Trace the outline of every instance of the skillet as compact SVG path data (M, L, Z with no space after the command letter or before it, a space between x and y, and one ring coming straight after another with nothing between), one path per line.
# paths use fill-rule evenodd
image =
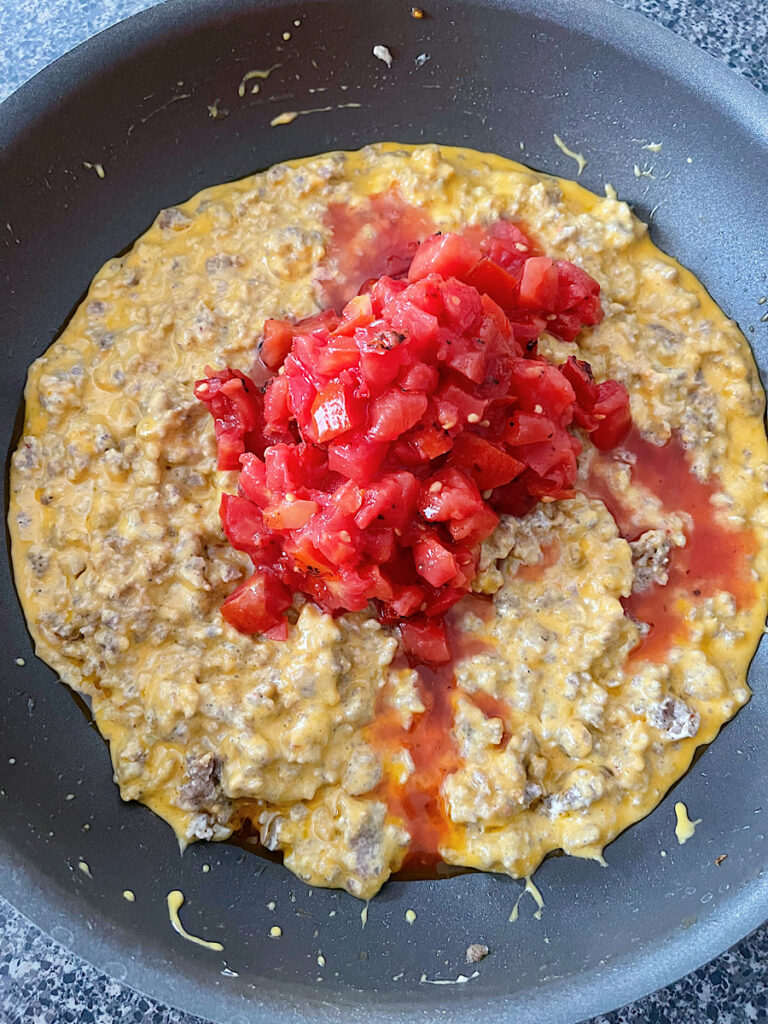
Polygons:
M279 0L171 0L91 40L39 75L3 104L0 122L0 224L9 224L1 261L2 451L16 446L25 366L53 340L99 266L145 230L156 212L209 184L243 175L286 158L383 139L441 142L492 150L568 176L576 166L552 144L555 132L589 159L582 181L597 192L609 180L651 226L655 242L692 268L752 341L762 371L768 372L768 326L760 322L768 219L762 191L768 157L768 101L716 62L640 18L599 0L431 2L424 20L410 19L408 6L326 0L292 4ZM754 661L750 678L756 696L655 812L607 849L609 868L564 858L550 859L535 877L547 904L540 921L524 901L517 923L507 920L521 885L506 878L469 874L441 880L390 883L371 905L363 930L360 904L344 894L306 888L280 867L230 845L194 846L180 859L168 827L144 808L119 802L103 743L51 671L35 660L5 560L0 588L5 679L0 698L0 891L35 922L90 962L152 996L218 1021L389 1020L468 1020L481 1003L486 1021L571 1022L628 1001L681 975L727 947L768 917L768 858L761 824L768 732L765 645ZM188 899L182 915L190 931L225 943L221 956L192 945L171 932L164 895L177 887ZM673 833L673 800L682 798L703 822L693 841L678 849ZM473 973L462 961L470 942L485 942L493 951L466 985L431 985ZM298 118L292 125L271 129L268 122L281 111L350 102L363 105ZM236 89L245 71L283 63L257 97ZM633 174L646 165L637 140L664 140L651 178ZM391 71L370 54L374 44L388 44L395 59ZM127 887L137 892L133 905L120 898ZM103 180L82 162L104 165ZM327 86L320 104L308 90ZM209 117L215 102L229 116ZM82 858L94 877L76 869Z

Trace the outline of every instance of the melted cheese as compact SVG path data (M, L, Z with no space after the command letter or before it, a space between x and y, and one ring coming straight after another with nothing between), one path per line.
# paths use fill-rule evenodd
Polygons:
M263 80L268 79L272 72L281 67L282 63L277 63L266 69L254 69L245 73L238 87L238 96L241 98L245 97L247 84L254 79ZM258 82L252 86L251 93L256 94L261 90Z
M509 920L512 923L517 922L519 915L519 905L524 895L528 892L536 902L537 908L533 915L537 920L541 919L544 907L544 901L539 890L530 877L526 877L525 882L525 886L515 902Z
M701 819L691 820L689 816L687 806L682 802L677 802L675 806L676 822L675 833L679 845L683 845L695 835L696 826L701 823Z
M185 939L195 944L214 951L223 951L224 947L222 944L216 941L209 941L195 936L186 931L179 918L179 911L184 903L184 894L179 890L173 890L167 894L167 904L170 921L173 928L177 933Z
M558 134L553 134L554 141L558 148L568 157L576 161L577 165L577 176L581 175L587 164L587 161L583 155L570 149L563 141Z
M579 499L527 519L488 571L497 613L492 626L468 618L465 627L498 650L496 677L479 655L457 666L457 686L449 701L453 727L473 736L448 785L451 819L441 854L453 863L527 876L553 848L593 859L614 836L653 808L691 759L748 697L745 674L765 619L768 513L764 496L768 450L762 419L763 396L748 344L691 273L658 250L625 204L493 155L458 149L387 145L296 161L242 181L213 187L162 215L126 256L106 264L59 340L29 369L24 433L11 473L10 525L16 583L39 655L91 702L98 727L108 741L123 799L140 799L168 821L184 843L200 837L222 839L249 820L301 878L369 897L404 860L414 829L376 789L382 772L402 788L412 770L404 750L378 750L366 732L375 714L390 714L403 729L425 710L412 674L391 664L397 641L363 614L331 620L305 605L285 645L241 636L222 623L217 607L249 567L222 539L217 512L220 490L233 490L232 475L216 473L212 424L190 394L206 363L251 369L266 316L306 316L318 309L317 266L339 270L326 214L333 203L366 213L371 197L395 188L444 232L507 217L523 220L548 254L582 264L601 283L607 316L601 325L580 335L577 352L603 377L626 380L638 429L661 444L676 431L690 442L689 464L702 476L719 479L721 522L754 535L753 602L737 607L726 591L707 599L680 598L694 639L671 648L667 665L625 662L638 631L620 607L634 581L631 553L600 501ZM700 723L695 733L669 742L634 708L669 698L682 699ZM505 781L499 803L472 797L462 773L509 780L511 767L519 774L520 793ZM660 530L667 526L654 498L617 470L614 481ZM526 672L548 676L548 646L559 652L554 683L524 704ZM356 835L377 834L377 860L354 855ZM524 804L524 779L549 799L547 814ZM571 539L548 564L541 544L554 531ZM545 336L541 350L559 360L576 350ZM536 616L516 616L509 611L534 595ZM481 695L499 701L499 716L483 712ZM502 758L499 744L506 731L514 741ZM570 598L553 611L551 594ZM365 245L365 223L354 244Z
M420 976L420 984L443 985L447 985L464 984L480 976L479 972L475 971L472 975L468 976L460 974L456 979L428 979L425 973Z

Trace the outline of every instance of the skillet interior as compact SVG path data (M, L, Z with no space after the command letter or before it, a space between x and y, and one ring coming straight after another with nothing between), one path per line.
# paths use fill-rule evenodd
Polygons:
M240 176L285 158L384 139L443 142L492 150L568 176L576 168L552 143L555 131L590 160L582 181L597 192L609 180L645 220L655 206L653 240L693 269L749 336L764 372L768 371L768 332L756 299L768 290L760 263L768 218L761 189L768 152L764 131L767 101L718 64L636 17L602 2L439 3L422 22L409 18L409 9L365 2L254 3L243 0L171 0L92 40L33 80L3 106L0 223L8 223L0 333L3 363L3 450L13 447L26 365L52 341L98 267L142 232L158 209L213 183ZM0 694L0 851L0 888L23 912L91 962L154 996L217 1020L355 1018L362 1004L371 1020L409 1021L440 1008L445 1020L465 1020L481 997L488 1022L531 1011L537 1022L572 1021L627 1001L678 976L729 945L768 916L765 839L760 827L768 733L765 645L752 667L754 698L660 808L608 849L609 869L563 858L548 861L536 877L548 906L538 922L523 903L517 924L507 922L520 885L507 879L470 874L435 882L391 883L371 906L364 931L357 902L342 894L307 889L281 868L229 846L193 847L180 859L168 827L141 807L122 805L110 781L107 751L68 692L34 659L6 564L0 592L7 681ZM222 976L223 958L185 942L170 931L164 897L180 887L189 901L182 916L192 932L224 941L226 963L239 977ZM457 978L468 942L485 941L493 950L472 982L455 988L420 984L419 978ZM704 820L695 841L677 849L671 803L680 797ZM237 85L246 71L282 62L257 96L238 97ZM289 127L268 127L277 112L350 102L363 105L299 118ZM652 179L633 175L633 163L644 164L637 139L663 141ZM396 58L391 71L371 56L376 43L386 43ZM218 98L228 117L210 118L207 107ZM137 891L135 905L120 899L125 887ZM81 857L91 866L92 880L76 869ZM104 164L103 181L82 161ZM280 941L268 938L273 923L284 929Z

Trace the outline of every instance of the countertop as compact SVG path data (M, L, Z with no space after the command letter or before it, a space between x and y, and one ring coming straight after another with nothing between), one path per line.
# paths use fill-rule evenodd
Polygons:
M11 1024L200 1024L199 1018L163 1006L110 979L80 961L22 917L0 898L0 1023ZM693 1024L744 1024L768 1020L768 924L721 956L679 982L618 1011L595 1019L591 1024ZM153 0L0 0L0 100L55 58L98 31L153 4ZM763 0L620 0L623 6L640 11L717 56L761 90L768 92L768 8Z

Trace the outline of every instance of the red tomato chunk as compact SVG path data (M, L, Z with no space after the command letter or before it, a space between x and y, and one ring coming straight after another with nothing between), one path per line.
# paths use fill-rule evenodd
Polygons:
M580 427L600 449L617 445L630 429L627 389L616 381L595 382L589 365L574 358L557 367L536 354L536 340L544 329L566 341L602 319L598 283L574 264L548 259L518 225L501 221L486 233L433 235L420 245L405 275L375 279L338 314L329 309L297 324L267 320L261 359L275 374L262 390L238 370L210 371L194 388L214 417L220 469L240 469L238 495L223 494L220 513L223 528L232 545L252 557L255 573L225 600L221 613L237 629L281 639L288 635L285 614L298 591L330 613L361 610L372 602L381 621L398 626L406 653L437 665L449 657L442 615L469 589L476 574L480 543L494 531L501 513L523 515L539 501L572 497L581 443L571 430Z

